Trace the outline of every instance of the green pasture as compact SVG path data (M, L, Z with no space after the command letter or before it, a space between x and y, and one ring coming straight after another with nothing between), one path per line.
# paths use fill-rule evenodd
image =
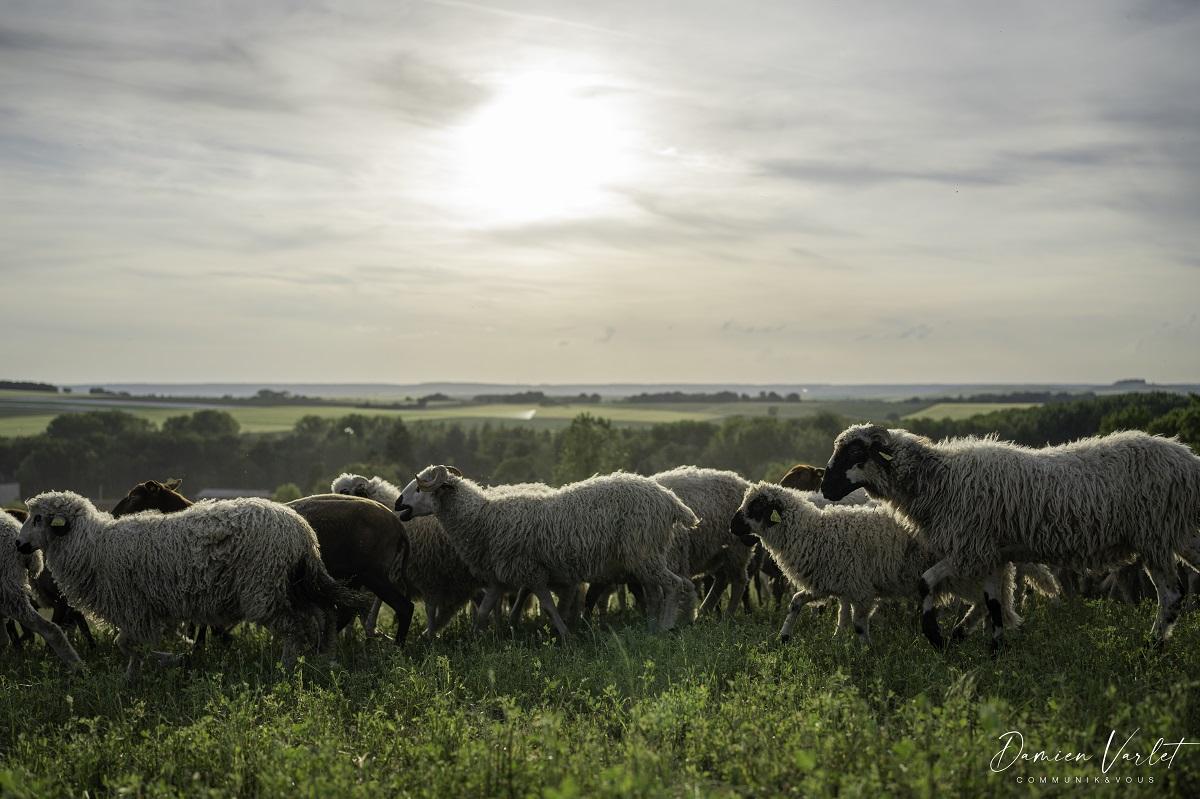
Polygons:
M614 627L585 628L565 647L529 618L518 631L473 636L461 616L432 644L411 638L403 649L356 635L342 641L332 657L311 657L290 678L277 667L278 647L260 630L240 628L229 646L213 645L188 669L150 669L138 685L122 684L123 663L107 633L95 652L84 652L91 673L68 678L41 644L0 657L0 795L7 797L381 797L681 797L1196 796L1200 785L1200 746L1182 747L1171 763L1119 761L1103 772L1101 759L1111 735L1126 754L1150 752L1156 741L1200 740L1200 619L1185 616L1168 651L1153 654L1142 647L1153 608L1070 599L1026 608L1026 623L999 658L990 658L979 634L946 653L933 651L920 636L910 607L886 607L875 617L871 649L831 635L832 616L806 612L788 646L775 640L783 610L765 607L726 623L705 619L671 635L651 636L632 610L613 616ZM1026 753L1085 753L1087 761L1019 762L997 772L989 767L1010 732L1022 734Z
M906 413L903 418L920 418L962 420L973 416L1000 411L1038 407L1041 403L1023 402L999 403L977 402L962 402L960 403L937 403Z
M717 421L734 416L777 416L781 418L803 418L826 410L858 420L895 420L921 407L921 403L856 400L768 404L755 402L733 403L618 403L553 405L545 406L504 404L453 404L432 406L414 411L347 405L227 405L219 403L185 403L165 407L115 398L101 400L26 392L4 392L0 394L0 437L32 435L42 432L53 418L62 413L90 410L122 410L159 424L169 417L191 413L197 406L221 409L231 414L239 423L243 432L264 433L289 431L300 418L309 415L333 419L353 413L397 417L407 422L452 421L470 425L485 423L528 426L541 429L565 427L577 414L588 413L609 419L616 425L645 425L686 420L697 421Z

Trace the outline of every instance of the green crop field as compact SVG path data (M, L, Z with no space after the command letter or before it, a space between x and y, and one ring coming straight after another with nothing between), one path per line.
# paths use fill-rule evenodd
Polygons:
M971 402L961 402L959 403L937 403L906 413L904 418L922 418L959 420L982 414L1005 410L1038 407L1041 403L1023 402L1001 403Z
M336 418L351 414L399 416L406 422L453 421L469 425L485 423L528 426L540 429L564 427L581 412L604 417L619 425L644 425L685 420L716 421L736 415L751 416L775 415L781 418L799 418L826 410L859 420L893 420L924 406L920 403L861 400L769 404L765 403L618 403L535 406L507 404L449 404L416 410L401 410L347 405L305 405L291 404L272 406L199 402L170 404L142 402L112 398L102 400L27 392L0 392L0 437L33 435L44 431L51 420L60 413L113 409L125 411L159 424L168 418L189 413L201 406L227 411L238 421L243 432L262 433L289 431L302 416L313 415L323 418Z
M528 619L518 632L471 635L461 615L433 644L411 639L404 650L356 635L343 639L332 656L308 659L290 678L276 666L277 648L262 631L241 628L229 645L211 644L189 669L149 669L139 684L123 685L121 659L106 634L95 652L83 652L91 673L67 678L41 643L0 659L0 795L10 797L87 796L489 797L996 796L1063 795L1195 796L1200 783L1200 746L1182 747L1172 762L1120 760L1105 772L1102 760L1110 734L1116 738L1109 754L1148 753L1160 736L1168 743L1200 737L1199 619L1185 616L1168 651L1154 654L1141 647L1154 610L1108 602L1072 599L1026 609L1026 624L997 659L988 657L980 634L945 653L934 652L920 637L910 608L886 607L876 616L871 649L831 635L831 616L805 613L790 644L776 642L782 610L764 608L726 623L705 619L676 633L652 637L632 611L614 615L615 627L585 629L564 647ZM1013 730L1022 734L1026 753L1085 753L1087 761L1018 763L995 773L989 765ZM1015 744L996 766L1013 759Z

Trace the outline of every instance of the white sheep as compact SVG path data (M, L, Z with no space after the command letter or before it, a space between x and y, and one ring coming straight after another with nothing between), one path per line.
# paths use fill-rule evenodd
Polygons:
M1003 641L1003 622L997 598L1000 566L1012 560L1085 568L1110 567L1140 556L1159 596L1159 611L1152 630L1153 644L1164 646L1181 611L1183 594L1176 569L1177 556L1194 568L1200 567L1200 459L1179 441L1134 431L1089 438L1064 445L1034 449L988 437L951 439L936 443L907 431L866 424L851 427L839 435L821 487L826 497L837 498L860 486L892 505L918 528L940 560L922 574L918 588L925 599L922 617L925 634L936 647L942 643L930 594L951 576L983 577L995 650Z
M282 505L256 498L201 502L176 513L142 512L118 518L97 510L89 500L72 492L48 492L27 500L29 516L18 539L23 552L42 550L65 596L77 607L89 610L118 629L117 646L129 658L125 679L134 680L139 673L146 648L187 623L228 627L243 620L259 623L284 639L283 663L290 668L297 653L332 642L336 628L334 605L361 605L361 598L332 580L323 565L314 531L298 513Z
M861 642L869 643L869 619L879 600L916 598L915 582L937 558L921 543L913 527L888 507L828 504L819 508L812 494L765 482L749 487L730 524L730 531L747 544L759 539L798 590L791 600L789 612L780 635L787 641L804 605L830 596L840 600L839 630L850 620ZM982 616L978 581L944 585L942 602L956 595L973 606L955 629L955 638L965 635ZM1015 568L1005 569L1002 591L1002 609L1009 624L1020 623L1012 603Z
M699 575L711 575L716 579L700 606L700 614L715 611L727 585L731 590L730 599L725 612L727 619L736 613L748 584L747 568L753 549L728 536L729 520L737 509L750 483L734 472L686 466L654 474L651 478L676 494L700 519L699 527L684 530L675 536L668 563L678 575L689 579Z
M410 548L405 568L405 581L411 599L420 599L425 607L426 622L425 635L431 637L437 634L472 597L485 587L483 581L475 577L459 556L449 537L435 516L413 518L405 522ZM334 493L348 494L372 499L394 509L401 490L383 478L344 473L332 482L331 489ZM365 624L369 634L374 629L380 605L377 600Z
M661 629L668 629L674 624L678 603L695 590L690 582L673 573L666 563L667 548L677 527L694 527L699 523L694 513L670 491L646 477L625 473L595 477L557 489L486 491L452 467L429 466L404 488L396 507L402 520L435 513L464 561L476 575L485 577L489 587L476 617L480 627L505 589L530 588L552 620L561 639L566 640L569 633L549 591L552 587L565 596L583 582L608 582L632 576L641 582Z
M71 670L82 670L84 665L60 628L40 615L32 604L32 588L30 581L42 572L43 560L41 553L22 554L18 552L18 540L22 525L17 519L0 509L0 650L8 643L8 634L2 622L6 618L13 619L25 628L40 635Z

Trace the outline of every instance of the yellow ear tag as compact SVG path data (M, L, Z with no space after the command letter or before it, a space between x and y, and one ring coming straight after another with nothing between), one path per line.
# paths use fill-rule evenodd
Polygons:
M778 510L772 510L770 517L770 521L774 523L781 523L781 518L780 514Z
M51 520L50 527L54 528L58 528L66 526L66 522L65 518L60 516L56 516Z
M894 456L884 451L880 451L879 454L885 461L892 461Z

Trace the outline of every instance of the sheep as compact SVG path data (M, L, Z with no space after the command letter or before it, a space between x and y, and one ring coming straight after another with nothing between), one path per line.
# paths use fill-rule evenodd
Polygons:
M295 510L258 498L203 502L174 514L140 513L118 519L96 509L89 500L71 491L41 493L26 502L30 514L18 538L20 552L43 551L66 597L77 607L86 608L118 629L117 646L128 659L125 677L130 683L139 676L146 647L185 623L228 625L244 620L258 622L283 639L283 664L290 669L297 653L332 642L331 635L322 636L322 626L331 627L334 604L356 605L357 596L334 581L323 567L314 531Z
M435 516L412 518L405 523L410 545L410 551L405 570L405 582L410 598L422 600L426 611L426 625L424 636L434 637L472 597L485 587L482 581L474 576L459 556L452 542ZM393 509L402 491L383 478L344 473L331 483L333 493L348 494L372 499ZM367 622L373 628L373 617L379 612L376 606Z
M949 439L937 443L903 430L861 423L838 435L821 489L832 500L860 487L894 507L918 528L941 559L922 574L917 585L923 599L923 630L934 647L942 645L931 593L953 575L985 576L984 589L991 624L993 652L1003 644L1003 620L997 599L998 569L1005 561L1018 560L1084 568L1111 567L1140 556L1158 594L1159 610L1150 634L1153 646L1164 647L1181 612L1183 594L1176 570L1177 556L1194 569L1200 566L1200 458L1179 441L1131 430L1036 450L992 437Z
M880 599L915 597L914 582L936 559L917 539L914 528L888 508L829 504L822 508L812 501L814 495L765 482L750 486L728 526L734 537L749 545L759 539L797 589L779 638L788 641L801 610L808 603L830 597L840 599L839 630L851 619L860 642L870 644L868 621ZM1012 606L1013 567L1005 572L1003 611L1011 624L1020 622ZM962 637L982 615L981 607L973 607L955 629L955 638ZM963 585L960 581L947 590L961 597L978 589L978 583Z
M85 666L59 626L41 616L31 603L32 591L29 577L35 577L42 571L43 558L40 552L18 553L18 541L23 525L12 515L0 511L0 619L7 618L20 623L26 631L36 632L59 657L71 671L81 671ZM9 631L0 625L0 649L7 645L9 638Z
M399 646L405 640L411 620L413 605L404 592L404 570L410 547L404 526L391 510L370 499L334 494L309 496L286 504L306 520L316 533L323 564L333 578L345 581L351 588L366 587L381 601L386 601L395 611L397 631L394 643ZM190 507L194 504L176 490L180 484L178 480L161 483L151 480L135 486L114 508L113 517L146 510L174 512ZM350 620L343 608L338 627Z
M715 612L726 587L731 587L731 597L725 613L726 617L734 616L748 585L747 569L752 549L728 537L728 520L738 506L749 483L734 472L687 466L651 475L651 479L675 493L700 519L700 527L675 535L669 551L668 565L679 576L690 579L699 575L712 575L714 579L700 607L700 614ZM589 586L588 609L615 589L613 585ZM684 611L685 618L690 618L694 597Z
M671 572L666 561L667 548L677 527L694 528L700 520L675 494L648 478L626 473L598 476L557 489L486 491L451 466L429 466L404 488L395 508L403 520L435 513L461 556L475 574L486 578L488 589L475 620L479 628L505 588L529 587L549 615L562 642L570 636L550 594L551 586L566 592L586 581L609 581L631 575L637 578L646 592L660 628L669 629L675 621L677 603L695 589L690 582Z

